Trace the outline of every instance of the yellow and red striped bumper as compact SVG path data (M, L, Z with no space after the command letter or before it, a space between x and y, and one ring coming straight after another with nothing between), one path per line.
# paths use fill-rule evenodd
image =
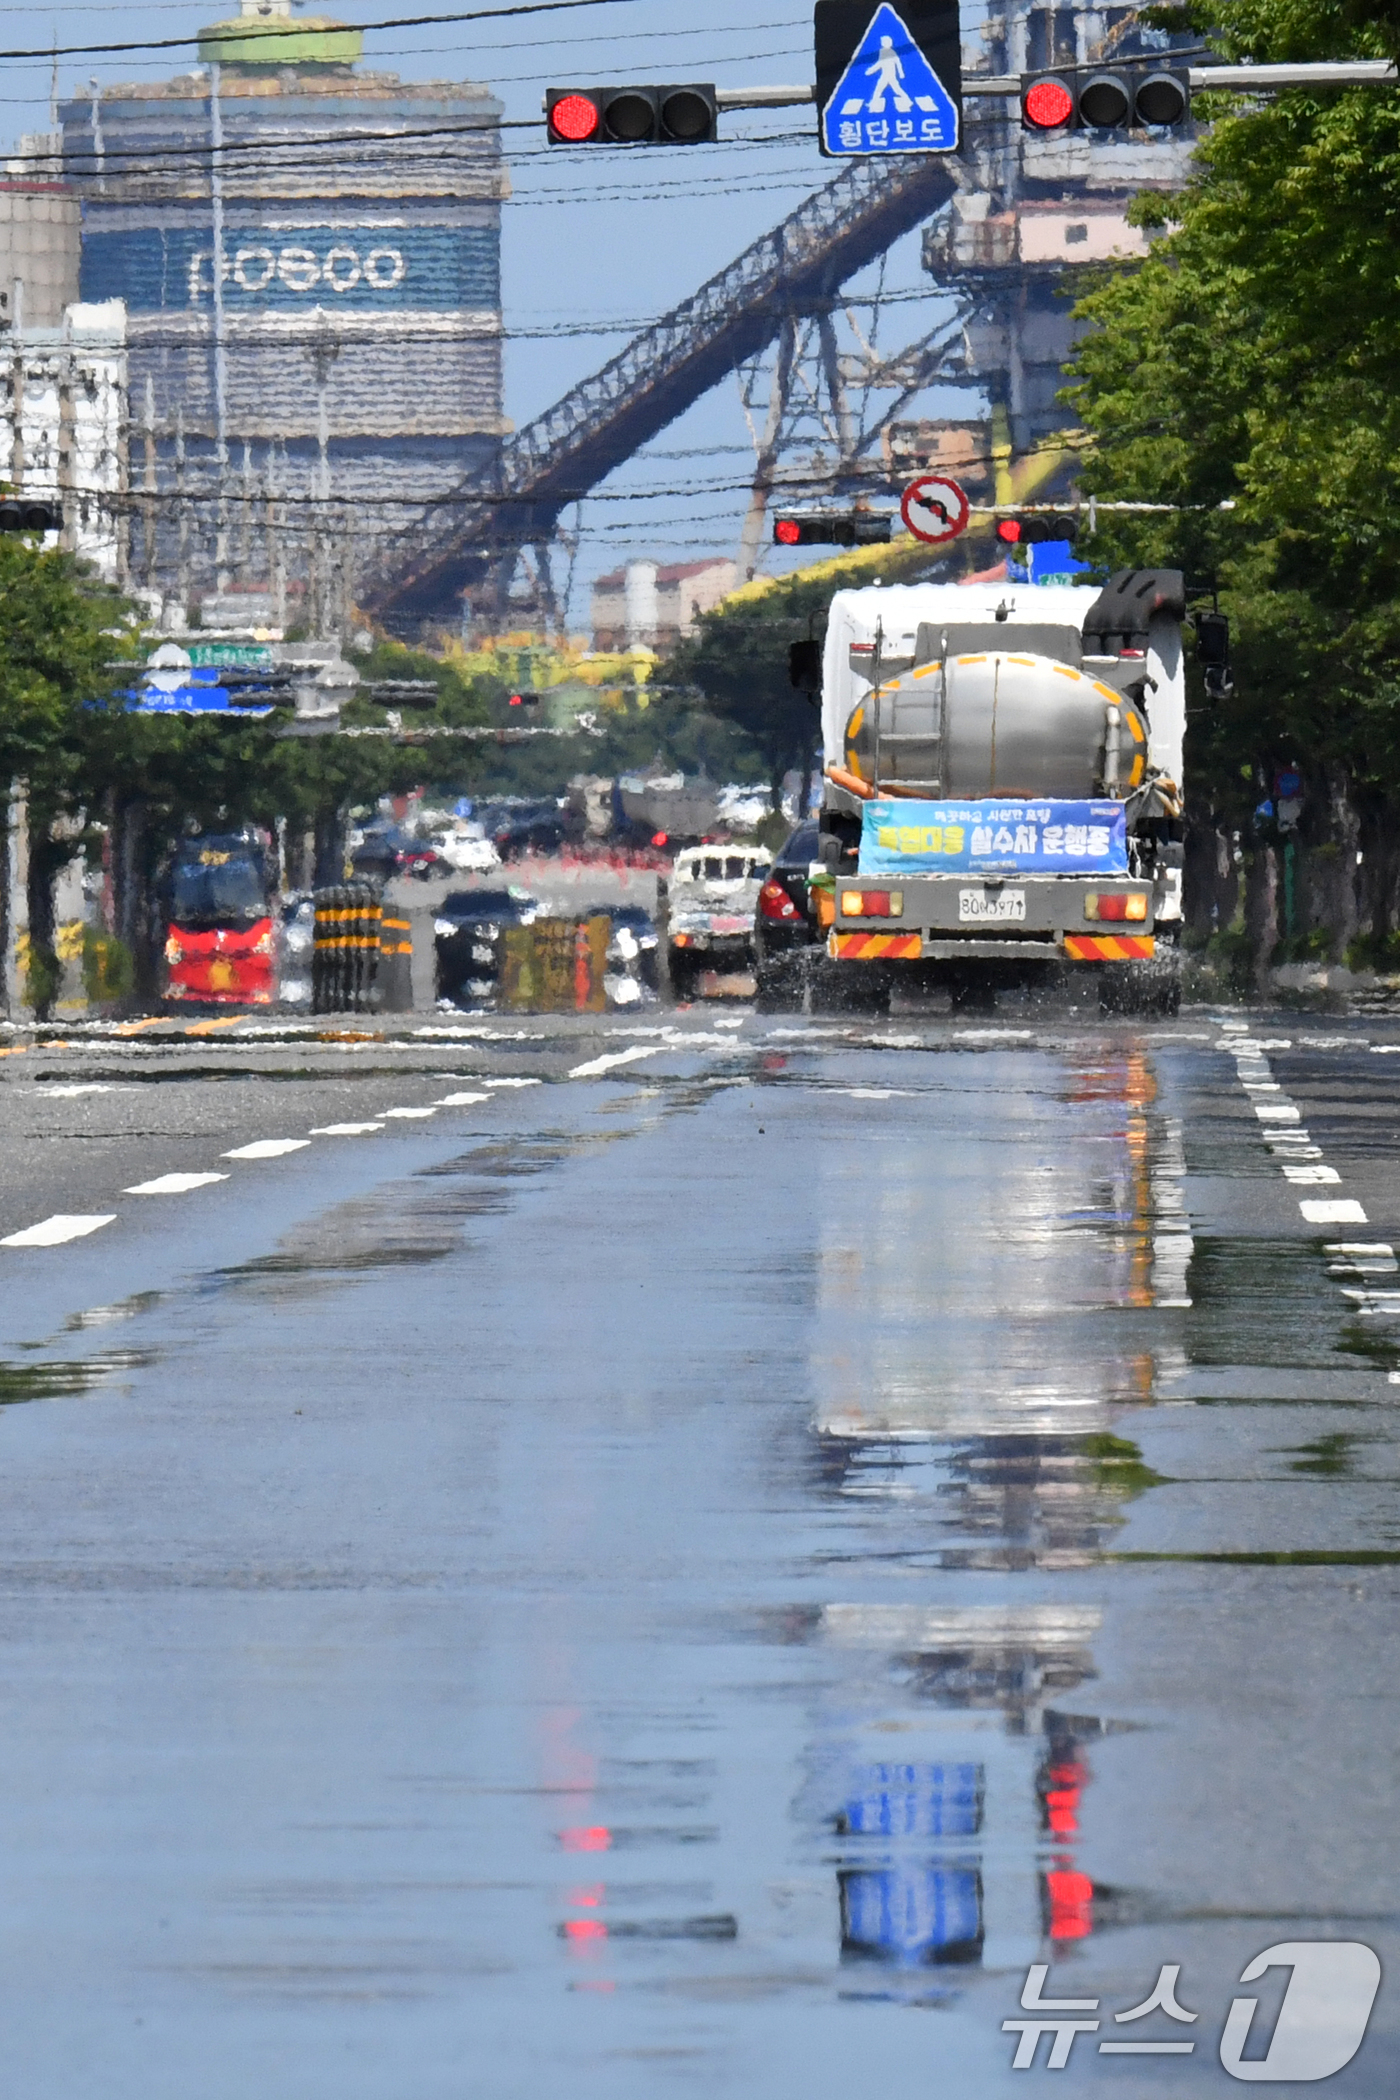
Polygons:
M1151 959L1155 953L1155 938L1151 935L1107 935L1065 934L1065 951L1068 959L1080 961L1097 961Z
M829 936L828 951L832 958L846 960L894 959L919 959L922 954L922 939L919 933L868 933L863 932L834 932Z

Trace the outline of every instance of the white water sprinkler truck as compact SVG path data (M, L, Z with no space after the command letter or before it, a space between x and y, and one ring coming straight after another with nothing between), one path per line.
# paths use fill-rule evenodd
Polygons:
M1185 714L1182 637L1184 580L1176 570L1121 571L1102 589L1072 583L875 586L835 594L821 667L825 771L820 850L834 883L826 895L827 950L856 1003L882 1005L898 981L946 985L957 1004L987 1004L997 992L1070 967L1094 971L1104 1007L1139 1013L1177 1010L1183 848L1182 766Z

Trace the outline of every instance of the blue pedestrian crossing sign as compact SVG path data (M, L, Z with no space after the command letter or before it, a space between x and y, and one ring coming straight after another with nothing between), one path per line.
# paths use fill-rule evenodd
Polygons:
M824 152L833 156L956 151L959 143L959 107L895 7L882 0L821 114L821 141Z

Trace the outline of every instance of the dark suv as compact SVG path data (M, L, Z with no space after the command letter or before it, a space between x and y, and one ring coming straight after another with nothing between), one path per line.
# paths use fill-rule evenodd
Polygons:
M535 899L519 888L477 888L448 894L438 906L434 921L437 997L466 1009L493 1004L498 993L502 958L502 935L507 928L532 924L541 909Z
M800 995L804 970L822 949L823 938L810 897L809 878L811 864L819 858L819 831L816 819L801 822L777 854L770 874L759 893L754 929L757 990L762 1000Z

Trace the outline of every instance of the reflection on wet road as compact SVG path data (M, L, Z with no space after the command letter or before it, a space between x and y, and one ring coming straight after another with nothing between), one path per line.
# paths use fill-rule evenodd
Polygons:
M112 1216L100 1233L5 1250L0 1843L6 2061L17 2094L274 2100L717 2096L1000 2095L1050 2075L1115 2096L1231 2091L1220 2040L1246 1962L1283 1942L1355 1939L1395 1967L1400 1551L1400 1186L1391 1029L1198 1015L1164 1027L772 1024L510 1033L371 1052L372 1072L266 1046L245 1068L122 1067L102 1048L9 1096L52 1150L61 1214ZM1364 2046L1328 2088L1349 2098L1396 2090L1400 2017L1384 1983ZM1072 2000L1064 2071L1012 2069L1020 2024ZM1288 1977L1254 1982L1262 2056ZM168 1197L129 1192L170 1173L190 1184Z

